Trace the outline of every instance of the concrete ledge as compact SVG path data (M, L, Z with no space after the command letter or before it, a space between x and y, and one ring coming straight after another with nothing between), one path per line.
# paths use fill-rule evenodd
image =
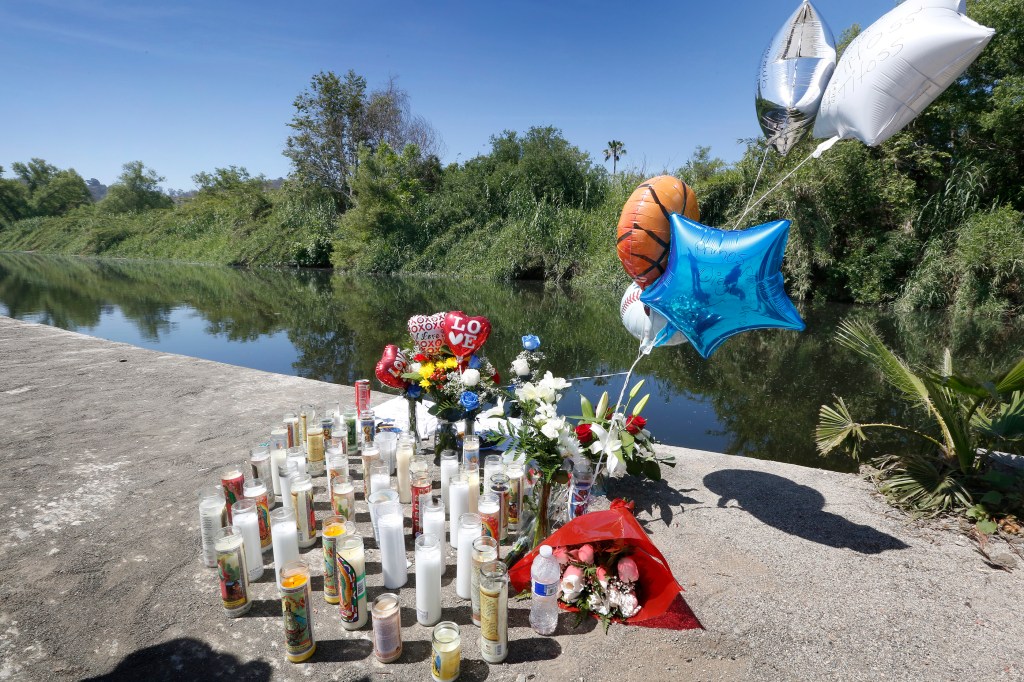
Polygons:
M6 522L0 534L0 679L61 680L107 675L106 679L427 679L430 631L415 624L412 581L402 590L405 654L399 663L383 666L372 659L369 630L347 633L318 592L314 596L318 652L309 664L291 665L283 657L282 626L271 571L255 587L257 601L251 614L235 621L221 617L215 573L199 565L196 489L215 479L217 466L243 458L249 445L286 411L301 404L351 398L353 389L152 351L0 317L0 415L3 425L0 491ZM454 597L451 560L445 582L444 616L463 624L463 680L604 680L709 679L733 680L1024 679L1024 621L1021 617L1022 574L987 569L964 538L938 524L916 525L894 512L855 476L671 447L680 464L658 485L615 480L611 494L637 499L639 518L666 555L705 631L678 632L614 626L606 637L593 622L571 631L565 615L556 637L539 637L528 627L528 604L514 603L510 610L511 656L502 666L482 663L466 605ZM370 597L380 592L379 557L368 551Z

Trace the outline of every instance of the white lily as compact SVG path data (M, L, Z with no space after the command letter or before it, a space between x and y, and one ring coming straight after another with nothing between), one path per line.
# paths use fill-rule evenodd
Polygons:
M618 436L618 431L614 425L608 430L597 424L591 424L591 432L594 438L594 442L590 446L591 453L607 456L607 468L609 473L613 473L620 463L622 465L621 454L622 444Z
M551 439L558 439L561 432L565 425L565 417L554 417L546 420L541 427L542 434Z
M553 394L560 390L570 387L572 385L562 377L554 377L550 371L547 371L539 383L540 386L551 391L552 395Z
M543 393L536 384L527 382L516 389L516 394L519 399L523 401L536 402L542 401Z
M479 419L485 419L495 417L499 418L504 417L504 407L505 397L499 397L497 403L494 407L490 408L479 415Z

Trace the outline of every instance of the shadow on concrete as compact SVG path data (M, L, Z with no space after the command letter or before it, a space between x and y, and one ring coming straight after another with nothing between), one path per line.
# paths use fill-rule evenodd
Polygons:
M233 655L214 651L207 643L191 638L179 638L133 652L124 658L111 673L88 679L96 682L133 681L140 680L161 681L226 679L241 682L262 682L271 680L272 670L270 664L264 661L243 662Z
M368 659L372 655L373 647L372 643L366 639L333 639L317 641L317 650L312 661L317 662L327 662L342 663Z
M708 490L720 496L718 507L725 508L730 501L736 501L739 507L764 523L789 534L827 546L839 548L848 548L863 554L877 554L887 550L906 549L908 545L896 538L869 526L853 523L838 515L823 510L825 498L819 491L775 474L746 470L720 470L707 475L703 481Z
M683 512L683 504L699 504L699 501L684 494L694 489L678 490L670 486L666 480L654 481L628 476L621 479L612 479L608 481L607 493L608 499L625 498L633 500L635 504L635 514L639 523L650 533L647 523L641 516L641 511L654 518L659 517L669 528L674 518L674 507Z

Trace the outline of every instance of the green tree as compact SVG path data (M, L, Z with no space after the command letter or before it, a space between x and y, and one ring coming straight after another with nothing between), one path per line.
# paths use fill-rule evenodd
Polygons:
M30 196L49 182L60 169L40 158L32 158L28 163L16 162L12 164L12 169L17 177L24 183Z
M31 200L33 212L40 216L55 216L62 215L74 208L91 204L93 200L85 181L74 169L60 170L52 175L47 183L36 190L33 194Z
M158 185L166 179L152 169L148 169L141 160L123 164L123 170L114 184L109 187L107 195L98 205L105 213L119 213L142 212L152 209L173 207L172 199L161 192Z
M623 142L616 140L610 140L607 147L603 152L605 162L611 159L613 163L613 169L612 174L616 175L616 166L619 159L627 153Z
M697 146L685 164L675 174L690 185L707 182L727 169L728 165L720 158L711 156L711 148L707 146Z
M3 178L4 169L0 165L0 226L12 223L29 215L28 191L23 183L17 180Z

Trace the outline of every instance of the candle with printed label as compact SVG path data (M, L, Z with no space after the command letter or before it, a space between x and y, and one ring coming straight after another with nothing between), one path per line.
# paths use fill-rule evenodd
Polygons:
M226 504L227 514L227 518L229 525L233 520L231 506L239 500L244 498L244 473L241 464L232 464L225 467L221 471L221 485Z
M347 531L346 519L337 515L330 515L323 520L322 543L324 566L324 577L323 588L325 601L330 604L339 604L337 564L337 550L338 544Z
M256 504L256 510L259 527L260 546L262 552L270 551L272 545L271 536L269 495L265 479L256 479L244 481L243 491L245 499L252 499Z
M343 629L356 630L364 626L367 620L367 602L365 572L365 556L363 539L359 534L344 535L337 547L338 566L339 604Z
M298 543L300 548L312 547L316 542L318 533L314 506L312 481L310 475L298 473L291 476L291 491L292 505L295 512L298 535Z
M507 622L508 581L507 568L501 561L494 561L483 565L480 570L480 625L481 629L480 648L481 658L488 663L501 663L508 655Z
M233 526L226 526L216 532L214 542L217 559L218 572L223 611L230 617L237 617L249 611L252 605L249 592L249 583L243 535L240 530Z
M483 565L498 560L498 544L494 538L487 536L481 536L474 539L472 544L473 548L471 582L472 619L473 625L480 626L480 593L479 589L480 569Z
M402 434L399 440L396 452L396 469L399 495L401 503L408 504L411 502L411 484L410 467L414 452L414 440L409 434Z
M280 575L279 590L281 595L282 613L285 633L286 657L289 662L298 663L308 660L316 650L316 642L313 629L313 611L311 602L310 573L304 560L295 560L286 564L282 569Z
M432 631L431 675L434 682L454 682L460 676L461 658L461 639L458 625L450 621L444 621L437 624Z
M400 619L400 601L398 595L391 593L383 593L375 599L372 609L372 618L374 653L377 660L383 663L388 663L396 660L401 657L403 648Z

